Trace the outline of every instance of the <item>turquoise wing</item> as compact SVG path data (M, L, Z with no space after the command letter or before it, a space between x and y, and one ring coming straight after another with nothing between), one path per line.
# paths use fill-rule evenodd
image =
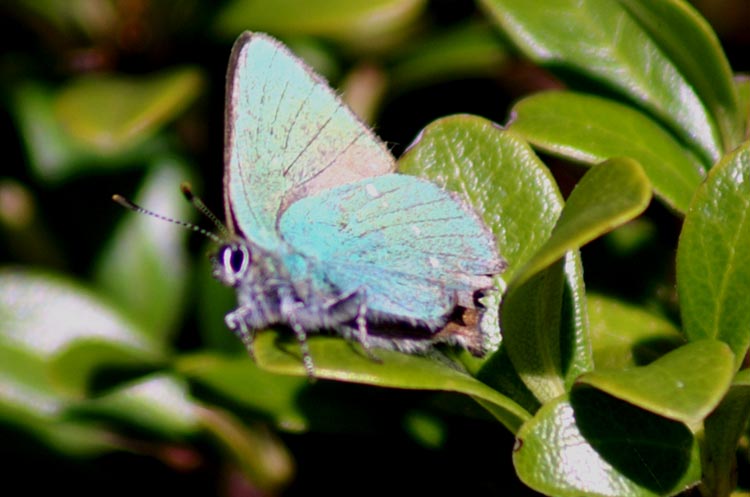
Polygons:
M368 308L402 318L413 319L429 325L439 325L446 314L457 304L471 306L474 291L491 286L489 275L498 274L505 266L498 254L494 237L471 208L456 196L427 181L407 175L391 174L340 186L300 200L290 206L280 219L280 231L284 239L294 248L316 264L325 278L344 293L366 289Z
M385 146L353 113L335 94L326 82L278 41L264 34L246 32L240 37L233 48L227 79L225 166L224 188L227 220L233 232L239 231L251 241L269 250L276 250L281 242L277 229L279 215L296 200L339 185L392 172L395 168L394 159Z

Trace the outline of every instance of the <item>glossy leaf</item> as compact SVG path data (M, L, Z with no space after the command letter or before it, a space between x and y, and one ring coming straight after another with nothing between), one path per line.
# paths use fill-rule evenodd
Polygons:
M568 391L577 377L593 368L581 262L578 251L570 251L564 258L548 267L520 285L512 285L504 297L500 314L503 333L503 344L520 378L542 404Z
M566 388L569 391L578 376L594 369L594 364L591 343L590 329L583 272L583 265L579 251L570 251L565 255L563 268L565 277L565 282L563 288L561 316L561 326L559 336L561 359L562 373Z
M648 365L621 370L598 370L584 375L579 379L579 383L589 385L620 399L664 417L680 421L690 426L694 426L705 418L718 404L726 392L732 379L734 358L732 353L726 344L715 340L700 340L680 347L666 354Z
M61 277L36 271L9 268L0 271L0 313L3 317L0 327L0 346L6 345L25 350L29 353L44 360L56 385L78 395L84 391L93 372L103 366L152 364L162 359L162 351L147 335L104 304L90 291Z
M593 368L591 349L580 264L574 257L569 255L564 267L560 261L567 251L573 250L640 213L648 204L650 193L648 182L638 164L628 159L616 159L593 167L580 181L569 197L555 228L547 242L522 269L511 283L501 311L504 342L510 357L524 383L544 403L568 391L577 376ZM570 305L564 297L564 290L575 305ZM563 285L563 275L567 275L567 285Z
M121 221L113 237L103 249L95 271L95 278L99 285L123 311L159 341L166 341L182 313L182 305L189 280L186 241L192 231L167 223L162 220L127 210L112 202L107 208L120 211ZM188 221L195 211L179 192L180 183L190 178L185 166L174 160L160 160L154 165L135 198L135 202L159 214L174 219Z
M679 329L664 317L643 308L601 295L589 293L587 297L591 331L594 362L597 369L620 369L647 364L673 349L683 344L685 340Z
M565 497L647 497L673 495L694 485L700 480L701 470L698 446L691 433L683 424L660 417L591 389L581 389L544 405L530 422L526 423L518 433L513 458L518 476L531 488L546 495Z
M459 370L446 359L438 360L434 358L376 349L377 361L369 357L357 346L339 338L317 336L307 340L315 366L315 376L319 378L396 388L458 392L480 399L493 405L492 414L511 431L515 432L529 417L528 413L513 401ZM255 342L255 357L258 365L262 368L275 373L302 376L305 372L298 345L293 338L270 331L259 333Z
M506 349L517 372L525 384L540 402L544 403L565 393L566 389L563 377L559 333L561 326L562 294L563 290L563 262L559 261L539 272L523 284L512 286L503 301L501 312L501 327L503 331L503 345Z
M750 141L719 161L696 194L684 223L677 251L677 284L684 330L689 339L714 338L729 344L735 355L735 366L739 367L750 343L750 329L747 325L750 320L750 253L747 249L750 245Z
M482 0L490 14L519 48L536 63L582 75L608 86L647 110L670 127L681 139L695 148L707 165L719 159L722 145L715 123L691 85L648 34L616 0L546 0L542 2L527 2L519 0Z
M553 154L591 165L615 157L630 157L639 162L652 184L655 193L671 207L684 214L694 193L703 179L704 170L699 161L670 134L648 116L633 108L611 100L591 95L564 91L552 91L536 94L521 100L513 108L510 129L520 134L536 147Z
M202 76L196 69L184 68L146 77L130 78L118 75L93 75L83 76L69 84L57 95L55 105L56 115L63 127L82 144L102 153L115 153L134 146L153 134L157 128L173 118L187 107L197 96L202 86Z
M545 244L519 272L513 284L518 286L563 256L566 251L576 249L639 215L649 204L651 197L650 183L638 163L630 159L621 158L607 161L591 168L578 183L570 195L551 235Z
M283 36L296 35L308 35L338 38L353 41L359 39L376 39L404 27L418 16L424 7L424 0L380 0L365 2L352 2L344 0L320 0L313 3L303 0L263 0L250 2L242 0L234 0L227 3L216 19L216 30L233 38L246 29L272 33Z
M731 68L718 39L708 22L685 0L664 0L655 2L650 0L618 0L642 25L691 84L710 111L722 132L724 150L731 150L737 146L742 139L743 126L739 106L738 96L733 85Z
M729 391L716 409L705 421L705 436L704 481L711 495L718 496L729 496L737 485L737 445L746 429L747 421L750 416L750 370L745 369L739 372L736 376Z

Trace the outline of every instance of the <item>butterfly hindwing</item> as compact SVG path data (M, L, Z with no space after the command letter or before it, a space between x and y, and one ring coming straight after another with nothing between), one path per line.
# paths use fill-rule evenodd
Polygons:
M427 181L407 175L389 174L333 188L302 199L291 205L280 220L280 231L284 239L295 249L319 265L324 276L343 293L366 289L368 308L390 316L438 324L457 303L469 304L473 291L490 286L488 275L498 273L504 264L497 254L493 236L473 211L454 195Z
M281 242L277 229L278 216L294 201L338 185L388 173L394 170L394 160L385 146L341 101L324 81L283 45L267 35L246 32L236 42L232 53L227 80L225 201L228 221L231 228L265 249L275 250Z

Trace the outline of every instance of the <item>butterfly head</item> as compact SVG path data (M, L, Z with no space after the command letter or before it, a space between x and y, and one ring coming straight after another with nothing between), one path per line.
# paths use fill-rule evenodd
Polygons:
M213 267L213 276L223 283L228 286L235 287L239 285L245 278L253 261L253 256L252 251L248 244L238 240L222 243L216 253L212 255L211 259Z

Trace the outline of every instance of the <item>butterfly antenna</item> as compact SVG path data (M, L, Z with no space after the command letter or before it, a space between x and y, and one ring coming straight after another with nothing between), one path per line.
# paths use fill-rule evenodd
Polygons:
M231 238L230 234L222 222L218 218L205 204L201 199L193 194L191 187L189 183L184 182L180 186L181 191L185 197L190 203L213 223L219 231L223 239L227 239Z
M223 239L215 234L204 229L192 223L178 220L159 214L144 208L134 203L121 195L116 194L112 196L112 200L124 207L130 210L156 218L164 221L182 226L188 229L201 234L207 237L217 243L221 243ZM222 232L226 232L225 228Z

